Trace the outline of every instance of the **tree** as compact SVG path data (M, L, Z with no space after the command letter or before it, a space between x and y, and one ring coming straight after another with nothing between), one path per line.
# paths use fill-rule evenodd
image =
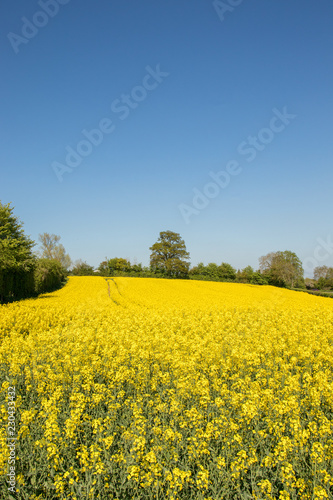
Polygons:
M269 283L276 286L297 287L304 287L304 273L300 259L298 258L296 254L290 251L285 251L283 252L280 251L276 252L272 252L259 258L260 269L264 277L268 279Z
M101 276L109 276L109 274L108 263L106 259L105 261L101 262L98 268L98 274Z
M325 266L319 266L315 268L314 269L314 278L317 282L319 279L319 278L323 278L326 279L329 268L328 267L324 265Z
M262 276L260 272L254 272L251 277L250 282L251 284L260 285L268 285L268 281Z
M71 261L70 256L66 254L65 249L62 244L57 244L60 240L60 236L52 234L47 233L39 234L39 240L41 244L41 249L40 254L41 258L57 260L67 271L71 265Z
M17 217L13 215L14 208L9 204L3 205L0 201L0 301L4 302L12 300L17 300L28 296L32 294L34 289L33 273L36 262L32 249L35 244L30 238L25 235L22 228L22 224Z
M134 277L143 276L151 276L152 273L150 272L149 268L144 268L141 263L136 263L132 265L128 259L120 258L116 258L118 257L101 262L98 268L98 275L103 276L136 276Z
M319 266L314 269L314 278L319 289L332 288L333 288L333 268L331 267L323 266Z
M236 272L234 268L229 264L224 262L222 262L220 266L219 265L217 270L219 278L222 281L235 281L236 277Z
M74 266L71 271L71 274L75 276L90 276L95 275L94 270L94 268L81 260L79 260L75 262Z
M218 281L219 279L218 265L215 263L208 263L206 267L205 265L204 272L204 274L209 280L214 281Z
M109 270L109 276L113 276L118 274L123 275L130 272L131 268L131 264L127 259L121 258L116 258L118 257L110 259L107 261L107 266Z
M252 277L254 272L254 269L250 266L248 266L241 270L239 270L237 271L236 276L237 282L242 283L250 283Z
M250 283L254 273L254 269L250 266L248 266L241 270L238 270L237 273L237 281L241 283Z
M138 275L138 276L142 275L144 271L143 267L141 263L136 263L131 266L131 273L133 273L133 275Z
M35 290L37 294L43 293L50 292L59 288L63 285L66 279L66 271L59 261L55 259L46 259L42 258L37 260L34 276L35 286Z
M213 281L222 281L226 282L235 281L236 277L236 272L234 268L230 264L223 262L219 266L215 263L208 263L206 267L201 261L198 265L190 269L189 274L192 279L206 280Z
M188 277L189 265L189 252L186 251L185 243L179 234L171 231L160 232L158 240L155 244L150 247L151 252L150 259L150 265L155 272L161 272L169 277L180 278Z

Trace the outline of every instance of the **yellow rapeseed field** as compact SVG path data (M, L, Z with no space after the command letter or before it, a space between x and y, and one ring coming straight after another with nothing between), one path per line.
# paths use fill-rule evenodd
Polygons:
M11 455L8 445L8 394L15 388L15 429L16 434L15 475L17 499L114 499L194 499L317 500L333 498L333 437L332 426L333 404L333 300L266 286L191 281L132 278L72 277L63 289L41 297L0 307L1 465L0 497L9 498L7 474Z

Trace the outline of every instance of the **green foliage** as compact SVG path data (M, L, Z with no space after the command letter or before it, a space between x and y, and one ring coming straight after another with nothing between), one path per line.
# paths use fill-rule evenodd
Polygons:
M314 280L318 281L321 278L328 279L333 278L333 268L325 266L319 266L314 269Z
M196 280L217 281L227 282L231 281L235 281L236 277L236 272L234 268L229 264L224 262L219 266L215 263L210 263L206 266L202 263L201 263L189 270L189 277Z
M313 295L320 296L320 297L333 298L333 291L322 291L310 289L297 288L293 288L293 291L299 291Z
M268 283L267 279L259 272L255 272L251 266L248 266L241 271L239 269L236 274L236 270L228 263L223 263L219 266L214 263L210 263L205 267L203 263L199 263L198 265L189 270L190 279L212 281L229 282L248 283L262 285L267 285Z
M171 231L160 232L158 240L155 244L150 247L151 253L150 260L150 264L153 271L158 273L167 277L180 278L187 278L189 270L189 254L186 250L185 242L181 238L179 234Z
M219 281L218 265L215 263L208 263L208 264L204 270L204 275L206 275L210 280L215 281Z
M283 252L280 251L276 252L272 252L264 256L259 259L260 267L261 272L267 280L270 285L292 288L294 287L305 288L304 281L304 273L300 259L298 258L296 254L290 251L285 251Z
M105 277L109 276L109 272L108 265L107 261L102 261L104 262L101 262L97 270L99 270L98 271L97 275Z
M236 270L229 264L224 262L223 261L219 267L218 265L218 275L221 281L235 281L236 277Z
M67 254L63 245L58 243L60 240L60 236L52 234L47 233L39 234L39 240L41 244L41 248L40 255L41 258L50 259L54 259L58 261L62 265L63 269L64 267L67 271L71 265L71 257Z
M43 293L50 292L59 288L65 283L67 273L65 268L61 264L61 263L54 259L38 259L34 274L35 290L37 294Z
M253 268L250 266L246 266L242 271L238 270L236 274L236 281L239 283L251 283L251 282L254 272Z
M309 289L308 293L318 296L320 296L328 298L333 298L333 292L314 291L310 291Z
M95 275L94 268L81 260L80 260L75 263L75 264L73 268L70 273L71 275L78 276L91 276Z
M30 297L40 293L50 292L58 288L64 283L66 276L66 270L60 262L60 257L65 255L59 245L58 261L53 253L53 258L45 258L39 259L33 254L32 249L35 243L26 236L23 231L22 226L17 217L13 216L13 209L10 204L4 205L0 203L0 299L1 303L8 302ZM52 236L49 240L48 250L52 249ZM53 238L53 246L58 241L59 237Z
M316 287L316 283L314 279L307 278L306 277L304 281L306 288L306 289L311 290L315 289Z
M32 252L34 242L25 235L22 226L17 217L13 215L13 209L10 204L4 205L0 201L0 301L1 303L28 297L34 291L33 274L35 263L35 258Z
M108 259L107 265L109 272L109 276L120 276L125 275L131 271L131 264L127 259L121 258L114 258L109 260Z
M322 266L320 267L316 267L314 270L314 278L317 288L321 290L333 290L333 267Z
M196 266L195 266L189 270L189 278L192 279L196 280L217 281L217 279L210 279L213 273L214 277L217 278L216 272L215 274L214 272L214 268L210 267L208 271L208 266L204 266L204 263L200 263Z
M154 277L154 273L147 267L143 267L141 263L137 263L132 265L127 259L121 258L116 257L102 262L99 266L96 274L100 276L109 277L125 276L130 277Z
M137 275L140 275L144 273L145 272L143 267L141 263L137 263L139 264L135 264L131 265L131 273L133 273ZM149 269L147 268L146 268L147 270Z
M268 282L264 276L259 272L253 272L252 277L251 275L250 282L251 284L260 285L268 285Z

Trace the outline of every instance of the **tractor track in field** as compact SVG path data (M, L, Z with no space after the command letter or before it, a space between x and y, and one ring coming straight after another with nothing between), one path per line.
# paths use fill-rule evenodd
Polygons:
M114 299L111 295L111 290L109 280L111 280L114 284L116 288L116 289L120 296L122 296L122 295L117 284L113 278L105 278L106 281L108 286L108 293L109 297L113 303L114 303L118 306L121 306L121 304Z

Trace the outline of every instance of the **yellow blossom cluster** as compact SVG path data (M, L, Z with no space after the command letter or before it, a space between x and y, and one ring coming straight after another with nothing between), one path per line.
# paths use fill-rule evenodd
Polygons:
M71 277L65 287L53 293L0 307L0 496L7 499L8 429L8 387L15 387L16 465L16 498L33 500L130 499L196 499L317 500L333 498L333 300L273 287L229 283L133 278Z

